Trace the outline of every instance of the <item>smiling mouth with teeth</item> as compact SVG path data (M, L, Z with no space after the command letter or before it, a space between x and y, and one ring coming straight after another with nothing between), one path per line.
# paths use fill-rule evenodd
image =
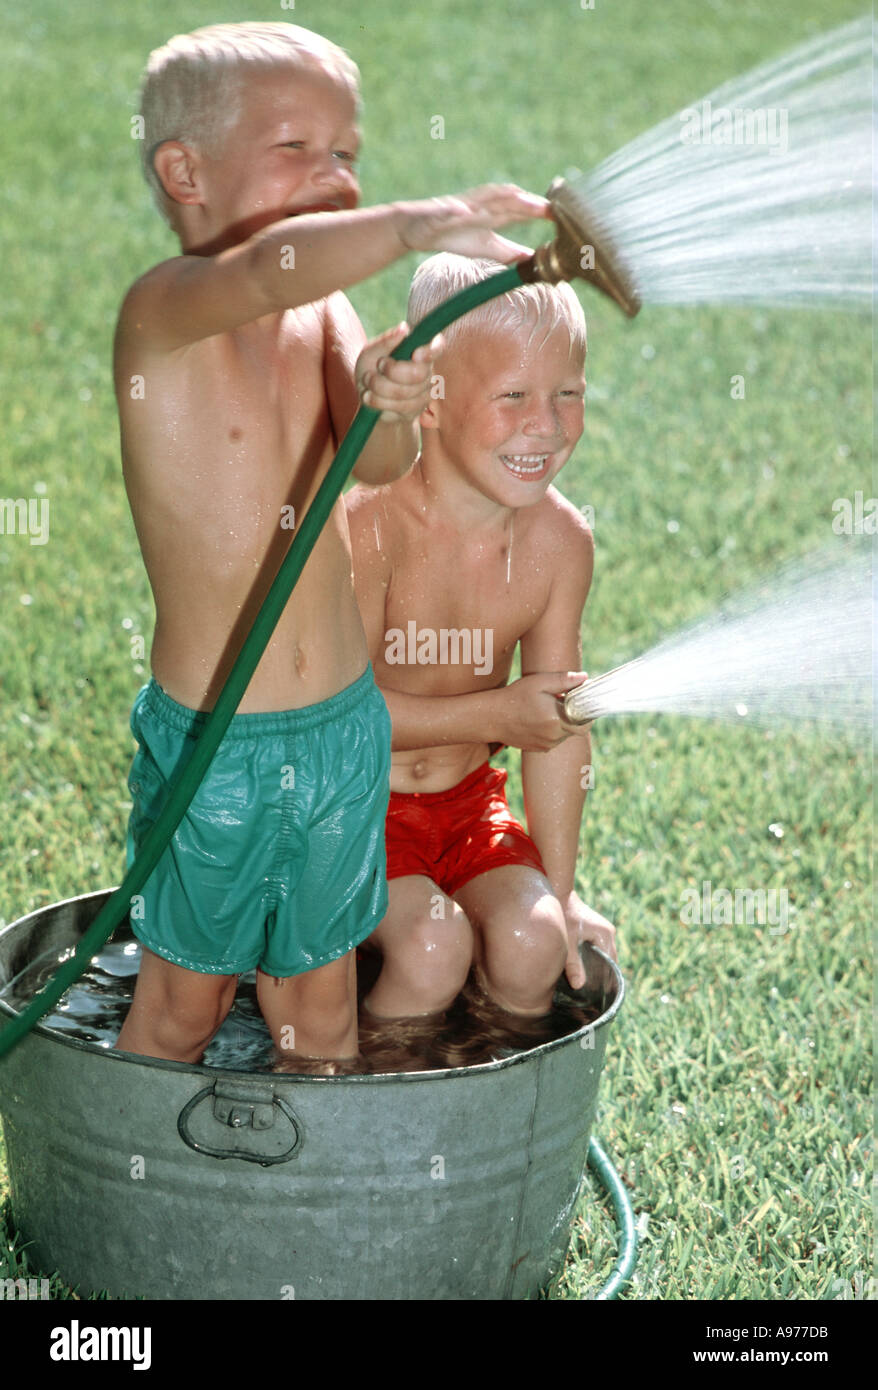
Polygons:
M541 454L513 455L501 455L501 460L506 468L518 477L529 479L534 479L545 473L552 454L547 453Z

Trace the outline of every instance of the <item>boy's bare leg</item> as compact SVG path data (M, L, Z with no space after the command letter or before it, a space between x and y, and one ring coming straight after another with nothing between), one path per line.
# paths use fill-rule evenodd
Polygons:
M449 1007L465 983L472 959L473 934L467 917L458 904L448 897L426 876L412 875L393 879L388 885L389 905L387 914L369 940L381 949L384 959L380 977L364 1003L374 1016L390 1019L434 1013Z
M238 976L201 973L172 963L144 947L133 1002L115 1045L119 1049L152 1057L185 1062L198 1062L208 1044L222 1023L234 1000Z
M294 1053L298 1056L338 1060L355 1058L358 1054L356 969L356 951L351 951L336 960L301 974L280 978L257 970L257 997L261 1011L281 1057Z
M547 879L536 870L526 866L502 866L480 875L459 889L456 896L472 924L476 935L475 950L479 979L490 996L503 1010L536 1017L550 1011L556 982L565 968L568 946L564 912Z

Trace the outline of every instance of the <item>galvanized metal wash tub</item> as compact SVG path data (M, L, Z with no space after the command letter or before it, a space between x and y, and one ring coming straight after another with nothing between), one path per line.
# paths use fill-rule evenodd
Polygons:
M59 1274L83 1293L107 1289L112 1296L170 1299L517 1299L535 1297L560 1269L568 1242L570 1221L586 1160L609 1024L621 1005L624 986L617 967L599 951L584 947L589 993L601 1006L601 1018L578 1032L501 1061L465 1069L340 1077L309 1077L224 1071L118 1053L38 1027L0 1061L0 1100L16 1222L33 1266ZM49 950L58 954L74 946L110 893L102 892L51 904L0 931L0 987Z

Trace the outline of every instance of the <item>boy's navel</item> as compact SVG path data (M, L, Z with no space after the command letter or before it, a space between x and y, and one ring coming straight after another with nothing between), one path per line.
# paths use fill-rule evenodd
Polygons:
M295 655L294 657L297 674L303 675L307 668L307 659L304 650L297 644L295 650Z

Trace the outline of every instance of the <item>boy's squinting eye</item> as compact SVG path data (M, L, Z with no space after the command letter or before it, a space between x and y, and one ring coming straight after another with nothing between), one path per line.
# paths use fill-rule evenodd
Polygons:
M356 163L358 155L346 150L334 150L332 153L333 158L339 161L352 165ZM307 142L303 140L283 141L280 148L287 148L297 150L304 150L307 146Z

